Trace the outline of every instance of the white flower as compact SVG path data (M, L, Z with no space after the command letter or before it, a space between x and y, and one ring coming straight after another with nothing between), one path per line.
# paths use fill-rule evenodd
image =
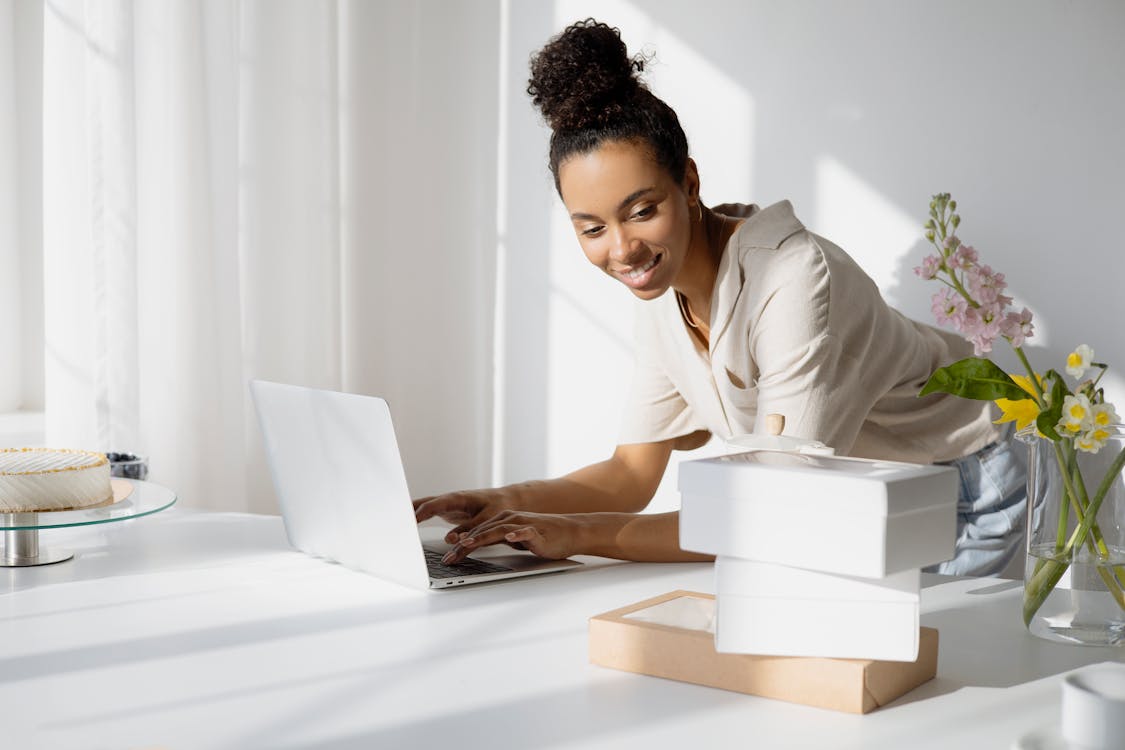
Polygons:
M1085 372L1090 367L1095 352L1088 345L1082 344L1077 347L1076 350L1068 355L1066 363L1066 370L1068 374L1077 379L1081 378Z
M1114 407L1111 403L1094 404L1092 407L1092 421L1095 426L1100 427L1104 427L1118 423L1119 419Z
M1100 443L1091 437L1089 433L1087 433L1075 439L1075 446L1078 450L1089 453L1097 453L1101 448L1103 443Z
M1081 393L1077 395L1067 395L1064 400L1061 419L1056 426L1057 431L1072 436L1088 431L1093 427L1093 418L1092 407L1088 397Z
M1104 428L1096 426L1075 440L1075 447L1080 450L1091 453L1097 453L1105 444L1111 434L1109 430Z

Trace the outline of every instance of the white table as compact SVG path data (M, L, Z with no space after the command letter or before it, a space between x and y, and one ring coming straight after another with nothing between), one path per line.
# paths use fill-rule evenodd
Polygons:
M587 663L587 617L674 589L713 591L710 564L602 564L583 571L431 593L410 591L290 550L279 517L173 511L101 527L44 532L45 542L78 550L72 562L34 569L0 569L0 748L191 748L471 748L484 747L622 748L1006 748L1026 731L1058 722L1060 674L1092 663L1125 658L1123 650L1057 646L1028 636L1020 624L1017 582L930 578L922 597L923 623L941 630L939 676L891 705L866 716L844 714L604 669Z

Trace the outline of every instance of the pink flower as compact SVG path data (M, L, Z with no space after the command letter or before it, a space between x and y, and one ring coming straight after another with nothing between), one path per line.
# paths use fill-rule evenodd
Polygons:
M961 244L953 254L951 260L950 265L955 268L965 271L972 269L978 262L979 256L976 250L971 246Z
M948 288L943 288L931 296L932 303L931 310L939 325L948 326L961 331L965 324L965 316L968 309L966 300L959 294Z
M981 354L991 352L993 343L1001 334L1001 328L1004 320L1000 304L994 303L983 304L978 308L972 310L972 333L965 332L965 336L974 344L975 353L979 356Z
M1020 313L1008 312L1001 325L1002 334L1009 339L1013 347L1021 347L1027 338L1032 337L1034 330L1031 312L1025 307Z
M914 268L914 273L918 276L925 280L931 280L935 279L942 266L942 259L938 256L934 255L930 255L922 260L922 265Z
M1007 287L1004 274L993 272L990 266L985 265L975 267L969 270L966 275L971 293L976 300L982 304L987 303L999 302L1003 305L1010 304L1012 298L1000 295Z

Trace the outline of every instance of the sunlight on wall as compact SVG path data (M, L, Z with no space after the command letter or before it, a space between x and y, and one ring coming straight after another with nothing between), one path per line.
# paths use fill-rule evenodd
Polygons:
M821 156L816 163L816 216L806 220L810 228L846 250L876 283L884 294L902 280L901 276L911 275L913 266L919 264L912 247L919 245L921 220L905 213L844 165L830 156ZM888 299L893 305L897 300Z
M556 199L551 221L549 327L549 437L547 465L549 475L557 475L608 457L617 441L623 402L628 393L633 371L632 339L633 317L638 302L627 289L590 265L582 254L563 205ZM631 3L615 1L594 3L562 0L555 5L555 28L561 30L574 21L591 16L621 28L631 54L644 50L657 54L655 62L646 68L645 77L651 89L677 111L700 169L704 203L750 201L752 184L753 100L741 86ZM674 470L669 473L649 510L662 510L678 506Z
M665 28L653 27L651 31L642 30L646 50L655 51L657 58L645 71L652 90L675 109L688 138L690 153L697 163L701 180L701 194L706 205L733 202L749 202L753 197L754 102L749 93L738 83Z
M935 282L924 282L915 276L913 269L932 249L923 238L921 226L925 218L926 204L919 205L917 217L906 213L846 166L831 156L820 156L816 166L816 216L809 219L811 229L843 248L876 283L888 303L909 317L933 325L934 319L930 309L930 298L939 288ZM1035 335L1026 348L1032 350L1050 345L1049 327L1039 310L1024 301L1017 288L1011 287L1006 292L1014 298L1014 309L1018 310L1026 305L1035 317ZM1010 347L1000 341L989 357L1010 372L1023 372L1022 367ZM988 247L978 247L986 264L989 259ZM1009 283L1019 281L1008 273ZM1029 351L1034 363L1039 361Z

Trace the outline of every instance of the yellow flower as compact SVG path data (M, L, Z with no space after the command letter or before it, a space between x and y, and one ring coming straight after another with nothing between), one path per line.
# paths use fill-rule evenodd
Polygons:
M1002 398L995 401L1002 412L1002 416L993 423L1000 424L1015 421L1017 431L1022 430L1037 420L1040 410L1035 398L1016 400ZM1035 393L1028 376L1012 375L1012 379L1024 390L1034 397ZM1036 377L1042 389L1042 378L1036 373Z

